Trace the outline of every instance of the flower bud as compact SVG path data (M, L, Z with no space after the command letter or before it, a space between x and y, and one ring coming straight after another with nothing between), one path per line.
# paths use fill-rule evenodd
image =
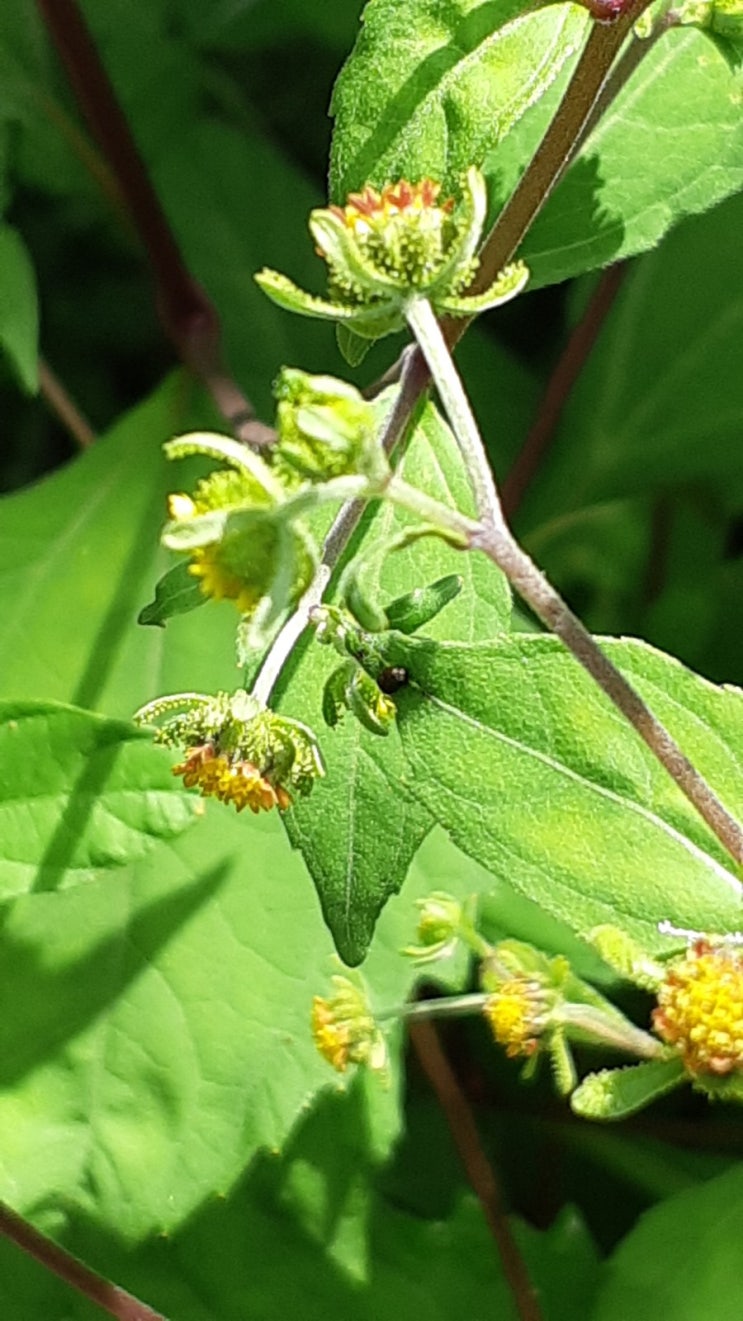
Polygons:
M455 949L458 943L463 916L463 907L458 901L443 892L434 892L426 898L417 901L420 914L417 931L418 944L406 947L402 952L419 964L426 964L449 956Z

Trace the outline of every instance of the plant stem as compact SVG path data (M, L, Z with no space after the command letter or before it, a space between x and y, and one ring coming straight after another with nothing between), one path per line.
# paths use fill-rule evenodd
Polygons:
M482 445L473 413L442 332L441 327L427 299L416 299L407 308L406 319L423 353L460 449L473 490L477 512L483 523L493 520L502 521L502 513L490 464Z
M551 375L540 403L535 420L512 467L503 483L502 500L505 516L510 517L517 510L551 442L564 405L590 354L606 318L612 307L628 269L626 263L617 263L604 271L581 319L573 331Z
M0 1232L19 1247L89 1300L120 1321L167 1321L164 1317L126 1291L107 1280L39 1231L5 1204L0 1203Z
M468 292L474 293L486 290L506 264L512 259L529 228L545 204L573 158L603 90L615 60L634 24L652 0L636 0L615 22L610 24L593 24L577 65L557 110L523 176L492 227L484 246L476 279Z
M477 1196L500 1256L504 1275L509 1286L520 1321L542 1321L542 1314L528 1270L514 1237L504 1208L502 1194L493 1169L483 1149L472 1112L443 1050L435 1027L430 1022L420 1021L411 1025L410 1036L422 1067L439 1101L470 1184Z
M48 363L41 357L39 363L39 384L40 392L46 404L80 449L88 448L97 440L94 431Z
M470 547L484 551L502 571L516 591L548 629L557 635L636 730L737 863L743 864L743 830L630 684L602 651L591 635L516 541L507 524L493 483L492 497L482 489L482 472L488 463L481 437L443 337L431 340L431 324L437 324L430 308L430 317L421 314L422 302L415 305L414 314L409 313L410 326L417 333L422 326L424 354L429 352L432 341L436 349L430 353L429 365L478 498L481 517L481 526L473 531L471 521L459 514L461 531L469 524L468 536ZM400 482L396 491L394 477L387 494L405 501ZM454 529L457 520L449 513L448 524ZM408 494L408 508L414 506Z
M310 586L300 601L295 611L283 626L266 655L253 685L251 695L263 706L267 706L276 683L285 664L309 621L311 608L320 604L330 576L330 568L322 562Z
M393 1009L376 1014L376 1019L380 1022L392 1019L396 1020L415 1021L427 1019L462 1017L481 1012L489 996L482 992L454 996L407 1002Z
M628 1021L620 1022L590 1005L567 1001L560 1012L560 1020L570 1036L571 1028L593 1043L602 1042L609 1046L642 1059L652 1059L662 1057L666 1050L662 1042Z
M289 619L268 650L251 694L263 703L267 703L283 668L309 621L309 608L321 602L333 571L352 537L367 506L365 498L347 502L341 509L324 540L321 561L314 578L293 616ZM390 459L404 434L424 386L420 383L422 375L428 376L420 355L411 350L404 355L400 388L383 428L379 444Z
M481 550L500 567L513 587L545 626L563 641L565 645L627 719L709 826L731 857L739 864L743 864L743 831L665 728L617 668L604 654L595 640L516 541L507 526L482 525L471 541L472 546Z
M255 419L254 409L239 387L225 372L221 359L221 331L217 310L188 270L141 157L124 114L76 0L37 0L37 5L66 70L78 100L112 172L149 259L156 286L156 299L162 325L183 361L202 379L218 408L242 442L259 447L273 440L273 432Z

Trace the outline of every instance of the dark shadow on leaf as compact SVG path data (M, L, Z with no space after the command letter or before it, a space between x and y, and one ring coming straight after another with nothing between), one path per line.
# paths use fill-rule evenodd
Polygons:
M223 863L194 881L138 910L120 929L95 944L84 957L65 963L56 958L52 949L13 936L6 920L18 905L64 903L67 895L27 897L5 906L0 941L0 1001L7 1007L0 1023L0 1086L10 1087L31 1070L46 1062L101 1015L154 960L161 949L222 884L227 865ZM104 878L100 885L121 885L121 879ZM64 915L60 910L60 930L64 930ZM17 1012L9 1012L12 1005L18 1006Z
M570 168L530 230L520 252L531 271L530 287L535 288L560 282L584 272L609 265L616 257L624 240L625 227L621 218L611 213L602 201L604 182L601 172L601 161L597 155L579 157Z
M108 680L109 673L116 664L120 654L122 640L135 624L142 603L143 589L142 585L151 569L152 559L153 528L158 527L158 512L163 509L168 474L163 464L160 470L162 485L158 482L154 483L150 500L142 511L139 528L133 533L129 552L119 566L117 578L111 581L110 605L102 617L96 636L91 639L87 664L70 698L71 704L94 710Z

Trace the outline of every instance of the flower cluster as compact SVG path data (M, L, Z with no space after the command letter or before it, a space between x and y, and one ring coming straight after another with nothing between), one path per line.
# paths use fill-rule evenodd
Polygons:
M660 1037L680 1053L687 1072L697 1079L706 1075L722 1077L743 1069L743 955L742 950L701 937L690 946L685 955L671 964L658 991L658 1004L653 1013L653 1027Z
M272 470L248 450L226 437L197 432L168 443L164 449L171 459L198 453L221 461L229 466L198 481L192 496L180 492L169 496L170 521L165 527L162 538L164 546L190 556L189 572L199 579L202 592L210 598L233 600L243 616L253 617L265 601L267 611L276 619L299 598L311 580L316 562L315 546L299 521L281 517L287 494Z
M155 723L165 717L156 734L156 741L169 746L186 745L185 759L173 768L173 773L182 776L185 787L199 789L203 796L212 796L235 807L239 813L246 807L255 813L276 807L283 812L291 805L295 794L307 795L316 779L324 775L324 768L314 732L300 722L261 707L243 689L231 694L218 694L214 697L186 694L156 700L140 710L135 718L141 724Z
M483 231L487 208L485 181L473 166L464 177L459 204L452 199L439 200L440 184L427 178L415 184L404 180L387 184L378 191L370 186L348 197L346 205L317 209L311 213L310 229L318 251L329 267L329 299L321 299L306 293L281 273L265 269L255 277L262 289L278 305L306 316L334 320L370 340L404 328L407 309L413 300L426 298L440 315L471 316L508 300L523 289L529 274L521 262L507 267L483 294L465 294L478 270L477 250Z
M329 999L317 996L313 1000L311 1020L313 1040L319 1052L336 1071L345 1072L349 1064L363 1064L376 1071L385 1072L388 1058L385 1040L370 1010L363 987L349 978L337 975L333 977L334 995Z

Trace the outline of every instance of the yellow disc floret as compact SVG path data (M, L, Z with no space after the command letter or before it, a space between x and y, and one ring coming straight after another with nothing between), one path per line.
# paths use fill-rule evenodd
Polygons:
M496 1040L505 1050L508 1057L532 1056L538 1048L538 1040L544 1025L544 1004L541 985L521 975L501 983L497 992L489 996L484 1005L484 1012Z
M658 994L658 1005L653 1014L653 1028L663 1040L678 1049L690 1074L721 1077L743 1069L743 952L738 948L702 938L696 941L682 958L670 966Z

